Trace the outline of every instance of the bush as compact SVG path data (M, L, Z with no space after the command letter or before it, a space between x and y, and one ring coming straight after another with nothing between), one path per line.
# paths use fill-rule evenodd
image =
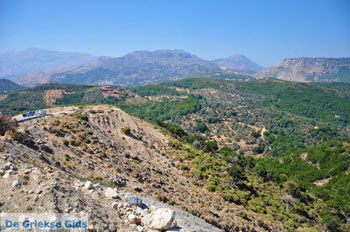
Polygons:
M121 129L122 132L127 135L131 134L131 130L130 127L125 127Z
M236 165L232 166L228 168L228 172L230 176L237 180L240 179L244 179L245 177L243 170L240 166Z
M203 133L207 132L209 129L206 124L202 123L197 123L194 128L195 131Z
M65 139L62 141L65 146L69 146L69 140Z
M157 121L157 124L162 127L169 131L173 136L181 138L185 136L187 136L187 134L180 126L173 124L165 123L161 121Z
M208 152L214 152L218 150L218 146L216 141L207 141L209 142L205 142L204 145L204 150Z
M329 214L322 215L322 218L324 223L330 231L341 231L339 230L341 223L340 218L329 213Z
M206 190L210 191L211 192L215 192L217 185L217 183L213 181L208 181L205 186Z
M264 145L259 145L253 148L253 152L256 154L259 154L263 153L265 148Z
M81 120L88 121L88 116L84 114L79 114L75 117Z
M5 134L6 130L7 131L13 130L18 127L18 123L15 121L13 121L11 115L4 114L0 114L0 134L1 136Z
M137 139L140 140L144 139L143 138L143 135L137 135Z
M261 136L259 132L255 131L254 131L250 134L255 138L259 138Z
M248 220L249 219L247 213L243 211L239 211L238 214L238 216L244 219Z
M299 184L294 181L287 181L285 184L286 190L287 188L288 193L295 197L299 197L300 195L300 188Z

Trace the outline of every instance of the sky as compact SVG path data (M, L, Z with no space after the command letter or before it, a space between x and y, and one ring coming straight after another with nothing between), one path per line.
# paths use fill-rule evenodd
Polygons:
M350 0L344 0L173 0L99 0L0 0L0 52L12 50L21 50L32 47L51 50L64 51L73 51L98 55L118 57L135 50L178 49L182 49L205 59L212 59L226 57L235 54L243 54L257 63L266 66L277 64L284 58L299 57L350 57Z

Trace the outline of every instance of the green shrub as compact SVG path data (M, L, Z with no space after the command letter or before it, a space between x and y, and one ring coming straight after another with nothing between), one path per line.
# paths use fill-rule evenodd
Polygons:
M132 134L131 133L131 128L129 127L125 127L120 130L125 134L128 135Z
M201 133L205 133L205 132L209 131L209 129L206 124L202 123L196 123L195 128L194 126L194 130Z
M79 114L75 117L81 120L88 121L88 116L85 114Z
M69 146L70 142L68 141L70 140L64 139L62 141L65 146Z
M216 141L207 141L209 142L205 142L204 145L204 150L208 152L214 152L218 150L218 146Z
M217 183L213 181L208 181L205 186L205 189L211 192L215 192L217 185Z
M254 131L250 134L255 138L259 138L261 136L259 132L255 131Z
M245 177L244 172L242 168L243 167L237 166L239 165L236 165L229 167L228 170L227 170L230 176L237 180L240 179L244 179Z
M260 154L264 152L265 146L263 145L259 145L253 148L253 152L256 154Z

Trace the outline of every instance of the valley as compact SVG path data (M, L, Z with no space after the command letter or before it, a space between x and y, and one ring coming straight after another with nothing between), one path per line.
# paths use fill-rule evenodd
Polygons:
M347 231L346 219L349 215L347 186L350 163L349 148L350 93L346 83L299 83L270 79L243 81L220 79L190 78L166 83L131 88L127 87L62 84L46 84L28 89L8 93L0 102L1 112L15 114L26 111L49 108L48 112L62 112L50 118L23 124L14 134L5 133L3 149L6 153L11 146L19 144L18 153L23 153L25 148L45 160L44 166L53 167L68 176L116 187L121 190L157 199L186 211L225 231L325 231ZM45 141L52 153L41 150L37 143L38 139Z

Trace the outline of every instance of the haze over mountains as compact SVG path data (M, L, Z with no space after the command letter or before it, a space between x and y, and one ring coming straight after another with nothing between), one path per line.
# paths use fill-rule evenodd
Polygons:
M208 77L229 74L243 74L259 79L267 77L272 77L284 80L303 82L315 81L320 82L329 82L333 81L350 82L350 58L301 58L285 59L282 63L272 67L265 68L255 63L243 55L234 55L226 58L222 58L209 61L182 50L135 51L118 58L108 57L96 57L88 54L59 52L36 49L28 49L20 52L8 52L0 54L0 77L15 80L18 84L26 86L33 86L49 82L81 84L87 84L133 86L163 82L190 76L204 76Z
M12 51L0 53L0 77L10 79L15 79L20 76L24 75L30 72L35 72L40 71L44 72L69 66L81 64L92 61L97 58L91 55L74 52L59 52L33 48L30 48L25 50L19 51Z

